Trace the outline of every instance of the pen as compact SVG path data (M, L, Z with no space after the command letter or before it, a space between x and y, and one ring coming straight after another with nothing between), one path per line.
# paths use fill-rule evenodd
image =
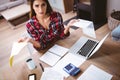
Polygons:
M39 64L40 66L43 72L44 72L44 68L42 64L40 62Z

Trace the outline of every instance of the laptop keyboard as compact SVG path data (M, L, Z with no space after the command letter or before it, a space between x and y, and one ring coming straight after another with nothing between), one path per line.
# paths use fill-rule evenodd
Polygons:
M87 55L91 50L94 46L95 47L97 42L96 42L92 40L88 40L78 52L78 54L80 54L84 56L88 56Z

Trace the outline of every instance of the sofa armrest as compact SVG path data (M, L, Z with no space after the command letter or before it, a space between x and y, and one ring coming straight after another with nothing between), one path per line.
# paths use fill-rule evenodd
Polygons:
M0 12L6 10L7 8L6 4L2 4L4 5L0 5Z
M25 0L15 0L17 1L13 1L6 4L8 8L11 8L19 5L24 3Z
M27 0L23 0L26 5L28 1Z

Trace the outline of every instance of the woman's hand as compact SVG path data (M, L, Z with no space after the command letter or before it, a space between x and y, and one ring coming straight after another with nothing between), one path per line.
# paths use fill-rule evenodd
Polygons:
M72 21L71 19L65 28L64 32L66 35L69 31L69 28L74 25L72 24L79 21L78 19L72 19Z
M38 41L33 40L32 38L27 37L23 37L19 39L18 42L28 42L32 43L34 47L39 48L41 47Z
M68 27L73 26L73 23L80 21L79 19L72 19L72 21L71 19L67 25Z
M23 37L19 39L18 42L29 42L30 40L31 39L27 37Z

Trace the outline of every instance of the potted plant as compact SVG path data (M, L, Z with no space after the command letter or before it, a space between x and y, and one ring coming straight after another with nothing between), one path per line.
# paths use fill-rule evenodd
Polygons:
M110 30L112 30L120 24L120 11L113 11L108 18L108 26Z

